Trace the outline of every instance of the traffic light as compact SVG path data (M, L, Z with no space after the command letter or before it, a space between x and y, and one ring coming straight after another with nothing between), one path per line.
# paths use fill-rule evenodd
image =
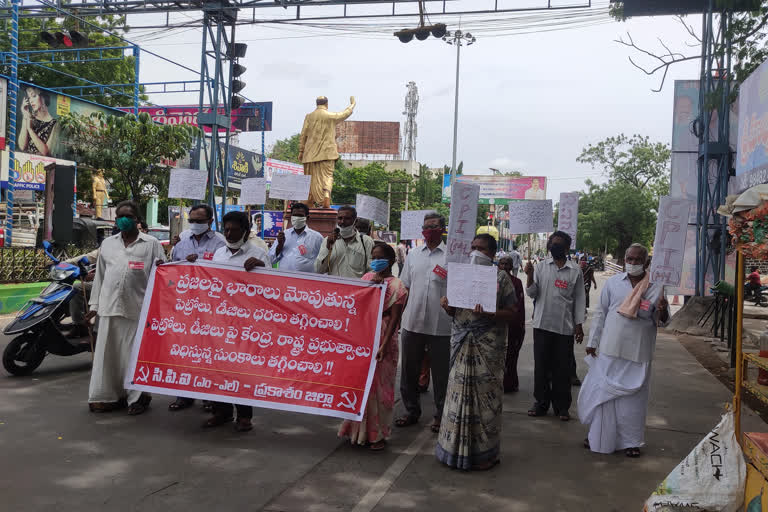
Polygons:
M227 54L228 58L234 61L232 65L232 78L230 94L231 98L230 104L232 111L241 107L245 102L243 97L236 95L245 88L246 84L244 81L235 78L239 77L245 73L246 67L240 64L236 61L245 56L247 49L247 44L241 43L230 43L227 47Z
M447 33L447 29L446 25L442 23L440 23L429 26L420 25L419 27L410 29L403 29L396 32L394 34L401 42L406 43L410 42L415 36L417 40L423 41L427 39L431 33L432 37L441 38Z
M40 39L49 46L53 48L57 48L62 47L67 49L72 48L83 48L88 47L89 42L87 33L81 32L76 30L68 31L63 29L52 33L52 32L46 30L40 33Z

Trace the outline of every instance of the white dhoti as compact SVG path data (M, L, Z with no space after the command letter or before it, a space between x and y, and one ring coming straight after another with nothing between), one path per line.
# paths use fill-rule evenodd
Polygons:
M591 451L606 454L625 449L644 446L644 435L649 393L650 362L641 363L600 354L596 359L589 355L585 359L590 369L582 385L578 398L578 412L581 423L589 426L588 438Z
M99 325L89 389L89 403L100 402L114 402L126 397L129 405L137 401L141 395L141 391L133 390L126 390L124 386L124 379L126 375L138 324L138 320L115 316L99 317Z

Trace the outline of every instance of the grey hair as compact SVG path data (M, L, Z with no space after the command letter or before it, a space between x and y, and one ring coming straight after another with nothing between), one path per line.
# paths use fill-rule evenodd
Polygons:
M625 257L626 259L626 254L632 249L640 249L644 256L643 258L646 263L648 259L649 252L648 248L641 244L637 243L634 243L629 246L625 252Z
M446 221L444 216L434 211L425 214L423 221L424 222L425 222L430 219L439 219L440 224L442 228L446 228Z

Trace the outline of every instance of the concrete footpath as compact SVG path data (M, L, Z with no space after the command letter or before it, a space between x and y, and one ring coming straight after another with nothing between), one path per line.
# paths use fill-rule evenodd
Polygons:
M643 457L629 460L622 454L596 455L581 447L586 430L575 420L565 424L554 417L530 418L525 414L532 401L533 365L530 327L520 358L521 391L505 397L501 464L489 472L467 473L450 470L437 463L433 455L435 436L428 429L432 406L431 395L422 395L427 409L420 425L396 430L387 452L373 453L336 439L338 420L262 409L256 411L253 432L238 435L229 427L205 431L199 427L207 416L197 407L173 414L166 410L171 397L155 396L150 412L140 417L128 417L125 413L89 414L86 403L90 363L89 353L67 358L49 357L32 377L16 379L0 373L0 509L19 511L197 511L232 510L278 512L385 511L579 511L602 512L638 510L652 490L719 420L724 404L732 398L727 389L711 375L669 334L660 334L654 364L646 444ZM766 430L765 424L749 411L745 411L744 424L746 430ZM583 348L576 349L580 376L584 376ZM0 337L0 350L10 340Z

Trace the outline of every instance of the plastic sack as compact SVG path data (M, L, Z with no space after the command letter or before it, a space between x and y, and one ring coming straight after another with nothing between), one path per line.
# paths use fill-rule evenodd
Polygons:
M737 441L734 429L734 416L732 412L727 412L720 422L661 483L645 503L644 512L691 512L736 512L743 505L746 476L746 465L742 451Z

